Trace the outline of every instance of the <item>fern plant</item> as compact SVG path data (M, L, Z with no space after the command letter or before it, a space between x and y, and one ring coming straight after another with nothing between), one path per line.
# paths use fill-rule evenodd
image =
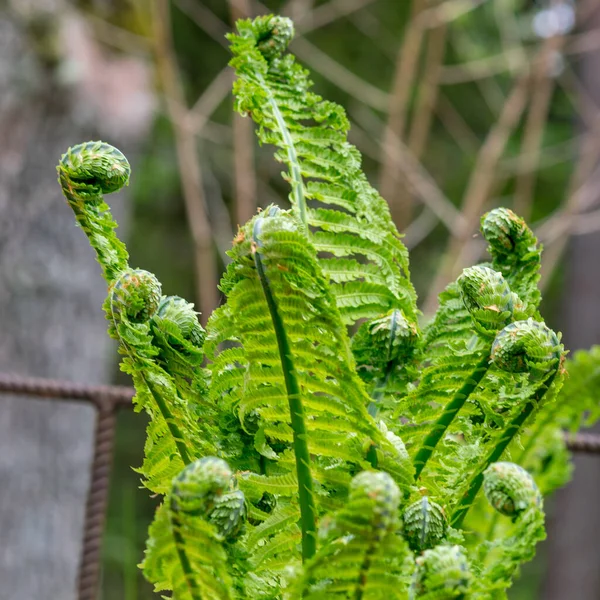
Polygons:
M230 35L237 110L255 120L260 143L273 144L291 188L289 211L271 205L238 230L220 288L227 300L211 315L205 332L191 304L180 298L164 295L154 275L132 267L103 196L127 184L130 170L125 156L104 142L88 142L67 150L58 167L59 180L68 203L97 254L109 291L105 306L110 335L119 341L123 370L131 375L136 388L135 406L150 416L144 462L139 469L145 487L164 498L153 523L142 569L155 588L179 600L264 599L502 599L520 565L533 557L536 544L545 537L543 498L569 478L569 459L562 432L596 420L599 408L588 390L599 376L600 354L596 348L566 363L560 336L546 326L539 312L539 272L541 249L529 227L509 209L498 208L483 216L481 231L489 245L490 263L467 268L441 295L438 313L421 330L415 294L409 278L407 254L386 205L361 172L359 151L347 142L348 121L342 108L313 94L308 74L286 50L294 29L289 19L270 16L238 22L238 33ZM566 369L573 375L561 391Z

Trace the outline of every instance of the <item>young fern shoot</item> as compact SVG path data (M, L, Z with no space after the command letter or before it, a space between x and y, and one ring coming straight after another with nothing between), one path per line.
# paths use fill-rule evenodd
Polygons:
M570 465L562 431L599 418L600 353L597 348L566 364L574 375L561 394L565 353L558 335L546 326L539 312L540 246L525 222L507 208L496 208L482 218L481 228L493 261L467 268L441 295L437 315L419 332L415 292L409 279L408 256L385 203L363 175L359 152L347 142L348 121L342 108L313 94L308 74L286 50L295 30L290 20L269 15L239 22L231 41L237 110L257 122L259 141L274 145L290 186L290 211L270 206L239 228L228 256L232 259L219 285L225 301L210 317L205 332L192 305L180 297L162 295L160 283L147 271L132 268L103 196L127 184L130 172L126 157L105 142L89 142L69 149L58 165L59 181L69 205L95 251L109 288L105 305L110 335L119 341L123 370L131 375L136 391L135 405L150 415L144 463L139 470L146 486L163 499L154 519L142 568L149 581L176 600L502 600L522 562L532 559L536 544L545 537L542 497L566 481Z

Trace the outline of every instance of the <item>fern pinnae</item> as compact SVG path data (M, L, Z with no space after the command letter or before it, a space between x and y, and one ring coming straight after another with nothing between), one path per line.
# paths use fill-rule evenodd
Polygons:
M279 351L283 374L287 391L291 423L294 439L294 447L298 485L298 496L300 507L302 535L302 553L304 561L310 559L316 551L316 510L314 502L313 482L310 466L310 456L308 448L303 405L301 399L300 388L296 374L292 352L288 338L260 256L260 239L261 229L264 217L262 216L254 221L252 251L255 264L271 317Z
M290 19L269 15L237 22L238 34L228 35L234 57L230 63L238 77L234 85L237 111L250 116L259 125L258 134L260 141L277 145L276 158L288 166L287 176L292 188L291 201L293 210L319 253L327 257L322 266L326 275L328 266L335 266L332 290L345 323L350 324L363 317L372 318L392 308L401 308L415 324L417 315L415 291L408 280L408 255L393 224L386 203L368 183L360 168L360 153L346 141L348 121L342 108L324 100L309 91L311 85L306 72L296 63L293 56L284 52L294 33ZM385 283L364 283L371 278L376 264ZM326 204L328 208L312 208L307 201ZM366 257L366 261L353 259L355 255ZM351 283L361 283L358 288Z
M464 270L457 281L463 302L470 314L475 328L485 339L492 335L513 319L520 301L511 290L501 274L487 267L472 267ZM433 425L414 458L415 478L419 477L440 440L461 409L487 373L492 346L491 341L486 343L478 361L461 386L454 394Z
M149 425L146 457L141 469L146 479L145 484L155 492L165 493L170 485L171 478L184 466L193 460L200 450L212 450L212 445L209 436L199 435L199 428L194 415L196 400L191 396L182 398L168 364L159 360L162 350L153 331L153 321L163 301L160 284L154 276L146 271L129 268L127 250L115 233L116 225L108 206L103 199L103 194L116 191L128 183L130 171L128 162L119 150L103 142L89 142L70 148L63 156L57 168L62 190L80 225L94 249L108 285L108 294L104 307L109 324L109 334L120 342L120 353L125 355L121 369L131 375L137 392L133 402L148 412L153 420ZM189 376L202 388L203 375L197 369ZM202 339L196 335L193 351L199 353Z
M498 461L514 438L522 429L529 418L541 405L548 391L552 389L554 394L562 383L562 363L564 359L564 350L557 335L544 324L530 319L512 323L503 329L495 339L492 350L492 360L499 368L512 373L529 372L531 378L539 380L537 387L531 396L502 431L495 445L484 459L467 485L465 493L461 495L452 515L451 523L455 528L460 526L474 501L484 480L484 473L489 465Z

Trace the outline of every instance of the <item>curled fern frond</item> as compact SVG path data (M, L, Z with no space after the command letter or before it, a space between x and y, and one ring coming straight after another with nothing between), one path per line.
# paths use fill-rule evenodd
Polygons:
M168 493L173 476L201 454L216 452L213 435L207 434L212 428L207 419L199 420L212 414L206 400L206 375L201 369L202 347L189 345L185 353L174 338L182 334L177 326L171 327L169 336L159 325L161 304L171 301L161 298L161 285L150 272L129 268L127 251L115 232L116 224L102 195L116 191L129 182L130 168L127 160L119 150L103 142L89 142L67 149L57 168L62 190L82 229L88 237L108 283L108 296L104 304L110 335L119 341L120 351L124 356L121 368L132 376L136 392L134 403L150 415L145 459L140 471L145 476L145 484L156 493ZM169 319L162 319L161 324L167 324Z
M541 507L542 499L539 490L530 474L524 469L516 464L508 462L497 462L490 465L484 473L484 481L483 485L485 495L492 507L503 515L514 517L518 516L521 512L535 506Z
M314 600L321 598L352 598L358 600L369 598L382 598L403 584L403 569L402 560L407 554L406 546L395 534L398 524L398 510L401 496L400 491L392 478L385 472L364 471L353 478L347 504L324 521L321 531L322 544L316 556L307 565L296 597Z
M190 464L174 479L171 492L158 512L150 531L150 538L143 566L146 577L155 584L155 591L172 590L176 598L183 600L232 600L237 596L228 568L229 559L222 542L240 529L245 516L243 492L236 489L231 470L225 461L214 457L206 457Z
M467 597L472 579L469 563L464 549L457 545L439 545L433 548L425 550L416 560L417 567L415 573L415 579L412 590L413 594L410 598L418 598L422 600L461 600Z
M481 220L481 231L484 237L489 244L489 250L493 260L492 267L502 273L512 289L526 305L530 305L535 310L539 305L541 295L537 286L540 276L541 253L542 249L534 235L523 219L507 208L497 208L484 215Z
M116 148L103 142L97 141L77 145L68 149L57 166L58 178L64 195L75 214L78 223L88 237L91 245L95 249L106 280L110 283L118 273L127 267L128 255L125 246L115 235L114 230L117 226L103 200L103 195L117 191L128 184L130 173L130 166L124 155Z
M295 213L318 252L324 275L332 281L332 290L344 323L351 324L362 318L373 318L394 308L402 309L409 320L416 324L417 316L415 292L409 280L407 252L391 219L387 204L370 185L361 170L361 157L356 148L347 142L348 120L342 108L312 93L307 71L297 64L294 57L284 51L293 34L293 26L288 19L268 15L237 22L238 33L228 35L234 57L230 63L238 77L234 85L236 108L242 115L250 115L258 125L258 135L261 142L278 146L276 158L287 166L286 178L291 186L290 200Z
M477 266L464 269L457 282L462 300L472 317L474 324L482 334L495 336L497 332L507 325L513 318L514 311L519 308L520 300L511 290L501 273L485 266Z
M492 346L491 356L492 360L500 369L514 373L528 372L533 377L544 377L550 371L551 367L560 361L562 354L562 349L558 336L544 324L531 319L523 321L518 321L507 326L498 334Z
M153 274L140 269L127 269L120 273L109 288L111 313L115 324L126 320L132 323L140 323L149 321L157 311L161 300L161 285Z
M431 548L439 544L445 537L448 523L448 519L444 510L440 505L430 500L427 496L423 496L422 498L411 504L405 510L403 516L403 528L404 536L413 551L418 552Z
M162 298L157 310L157 318L161 320L161 324L164 322L175 325L178 329L180 333L179 337L185 340L197 348L202 348L205 337L205 331L199 322L197 317L198 313L194 309L193 305L182 298L175 296L168 296ZM167 326L163 329L167 330Z
M499 369L516 374L526 371L528 377L532 380L533 390L530 395L512 411L512 418L504 424L499 434L492 437L493 441L490 450L471 478L465 491L461 495L451 519L452 526L459 527L471 507L483 482L485 470L493 463L499 461L505 451L513 440L522 430L533 413L555 397L560 389L564 375L562 367L564 352L559 336L542 323L529 319L510 324L499 333L494 343L492 353L493 361Z

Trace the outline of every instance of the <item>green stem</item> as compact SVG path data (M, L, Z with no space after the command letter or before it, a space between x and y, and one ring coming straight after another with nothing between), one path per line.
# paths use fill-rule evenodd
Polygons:
M171 528L178 557L188 588L192 600L202 600L202 596L197 584L194 571L185 549L185 541L179 530L181 524L179 523L178 512L174 498L170 497L169 515L171 522Z
M266 83L263 79L263 87L268 93L269 102L286 148L290 169L292 193L294 197L297 215L304 226L307 227L307 219L306 200L304 194L304 186L302 178L300 165L293 141L284 119L273 95Z
M451 525L456 528L460 527L465 517L473 503L478 492L483 482L484 476L483 474L489 465L499 460L504 452L515 436L521 429L529 417L540 403L546 393L550 388L558 372L556 369L542 385L537 389L523 408L512 420L504 432L500 440L492 450L469 484L467 490L460 501L450 520Z
M288 399L293 436L301 519L303 562L309 559L316 553L316 538L317 534L316 519L316 510L314 502L313 482L310 467L310 460L301 394L293 359L293 355L283 322L262 262L259 252L257 247L254 251L254 261L270 313L278 346ZM255 222L254 239L258 245L257 235L260 219Z
M477 387L487 372L490 358L489 351L487 351L467 378L460 389L456 392L440 416L431 429L414 459L415 473L415 480L417 480L431 456L435 448L450 425L471 394Z
M174 421L174 418L166 403L158 391L150 381L149 382L140 370L140 375L151 394L167 426L176 446L184 465L188 465L192 462L183 440L184 438L178 426Z

